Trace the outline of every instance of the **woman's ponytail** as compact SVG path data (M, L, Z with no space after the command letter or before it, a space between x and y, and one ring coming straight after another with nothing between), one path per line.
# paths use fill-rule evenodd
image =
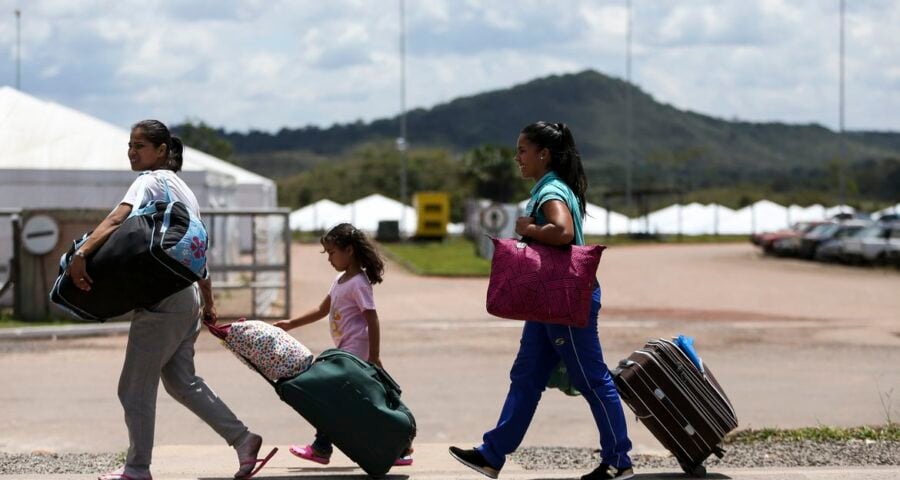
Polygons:
M169 145L167 145L168 157L166 168L177 173L182 169L183 163L183 152L184 148L182 140L176 136L171 136L171 141Z

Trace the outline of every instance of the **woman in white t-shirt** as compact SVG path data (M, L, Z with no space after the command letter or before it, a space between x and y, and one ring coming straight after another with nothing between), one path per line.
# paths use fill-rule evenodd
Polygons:
M150 467L154 436L155 412L158 386L161 379L167 392L208 424L236 450L240 464L235 479L247 478L264 466L275 450L262 460L256 459L263 439L249 430L194 371L194 346L200 327L202 292L202 315L215 323L217 317L210 280L204 279L186 288L168 297L150 308L139 308L134 311L129 334L125 360L119 382L118 395L124 409L130 444L124 466L115 471L99 476L100 480L128 480L151 479ZM86 269L86 259L99 249L134 210L153 200L167 200L166 188L171 200L183 202L199 219L199 206L193 192L176 174L181 170L183 145L180 139L172 135L164 124L155 120L145 120L133 125L128 146L128 156L132 170L141 172L119 204L93 231L74 256L67 272L77 287L90 292L92 280Z

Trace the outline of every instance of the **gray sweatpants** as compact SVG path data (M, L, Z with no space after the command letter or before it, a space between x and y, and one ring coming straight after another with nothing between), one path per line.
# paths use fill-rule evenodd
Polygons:
M118 395L124 409L130 444L126 459L126 466L142 470L149 469L154 441L155 413L160 378L168 393L213 428L229 445L233 445L247 433L247 428L195 372L194 359L194 344L200 329L200 300L197 286L193 285L170 296L151 308L135 310L130 329L125 360L118 386Z

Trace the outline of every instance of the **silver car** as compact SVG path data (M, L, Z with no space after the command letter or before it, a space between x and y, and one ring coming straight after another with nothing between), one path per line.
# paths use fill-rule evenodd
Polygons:
M852 237L865 228L872 225L871 222L862 223L860 222L849 222L842 225L841 229L831 238L821 243L815 251L815 259L819 261L839 261L844 259L844 253L846 244Z
M875 263L882 264L887 263L889 259L895 258L900 252L900 223L880 223L861 230L847 238L843 243L842 257L847 261L853 263Z

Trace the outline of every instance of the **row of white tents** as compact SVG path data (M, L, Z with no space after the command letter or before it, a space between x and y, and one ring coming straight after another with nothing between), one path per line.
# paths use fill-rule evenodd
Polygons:
M328 199L323 199L294 211L290 215L290 228L294 231L324 231L340 223L350 223L361 230L372 233L377 232L379 222L384 221L397 221L401 232L407 236L415 235L417 221L417 214L414 208L379 194L372 194L344 206ZM449 224L448 229L449 233L454 234L462 233L462 226L458 224Z
M861 215L851 206L841 206L825 207L819 204L806 207L795 205L785 206L766 200L762 200L737 210L716 204L706 205L695 203L685 205L675 204L653 212L639 218L629 220L630 231L666 234L702 235L713 234L740 235L785 229L798 222L821 221L833 218L839 214ZM877 218L884 214L891 213L898 207L892 207L882 212L877 212L873 216Z
M767 200L761 200L738 210L716 204L705 205L697 203L671 205L638 218L631 218L591 203L587 203L587 214L584 224L584 233L590 235L620 234L641 232L657 234L709 235L740 235L785 229L798 222L827 220L841 213L858 214L851 206L826 207L818 204L806 207L797 205L783 206ZM414 209L397 201L376 194L365 197L344 206L325 198L292 212L290 216L290 228L295 231L323 231L339 223L348 222L365 231L376 232L380 221L398 221L402 232L407 235L414 235L416 224L416 213ZM870 215L874 220L883 215L900 213L900 203ZM461 224L451 224L448 233L461 233L463 229ZM521 213L527 204L527 200L518 204Z

